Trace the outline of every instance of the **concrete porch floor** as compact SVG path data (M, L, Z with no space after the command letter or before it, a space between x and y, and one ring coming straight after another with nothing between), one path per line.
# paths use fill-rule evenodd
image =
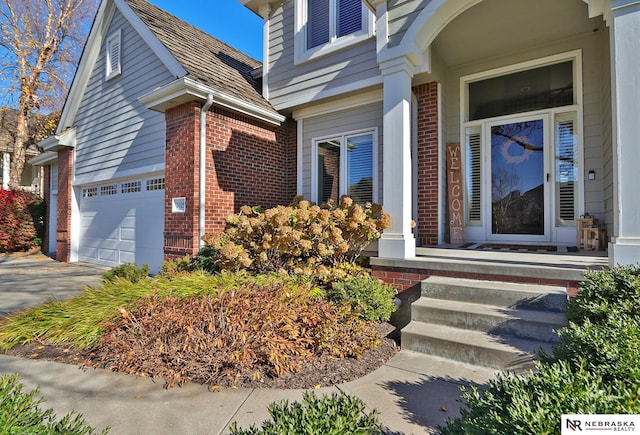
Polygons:
M589 270L598 270L608 267L608 257L606 251L589 251L569 252L561 248L556 252L472 249L462 249L449 245L443 245L436 247L422 247L416 248L416 257L405 259L371 258L372 266L419 270L426 269L434 271L486 275L508 276L549 280L583 281L584 273Z

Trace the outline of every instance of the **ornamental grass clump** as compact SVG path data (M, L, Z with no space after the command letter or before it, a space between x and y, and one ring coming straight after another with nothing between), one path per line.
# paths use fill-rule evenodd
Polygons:
M121 306L119 318L104 324L105 330L100 342L90 350L91 364L110 369L165 379L168 387L190 381L217 386L229 386L248 381L259 381L267 377L273 378L300 370L303 362L323 353L333 357L358 357L368 349L376 348L380 343L374 323L361 320L348 304L339 305L325 300L310 281L291 277L264 276L252 278L237 274L239 286L228 286L211 295L196 295L185 297L151 295L138 300L136 304L128 309Z
M247 206L242 207L239 213L228 216L225 231L206 235L203 240L218 252L217 264L224 270L247 270L253 273L261 273L271 271L292 273L320 277L330 273L331 269L343 263L353 264L368 245L379 238L383 229L389 228L389 215L383 213L380 205L367 203L363 206L353 202L351 198L343 196L337 205L327 204L319 206L297 197L291 206L280 206L263 211Z

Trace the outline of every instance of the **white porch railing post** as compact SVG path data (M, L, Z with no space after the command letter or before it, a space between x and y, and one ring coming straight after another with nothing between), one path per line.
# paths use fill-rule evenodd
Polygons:
M415 257L415 241L411 227L412 188L411 139L411 83L414 72L414 67L405 55L385 62L380 65L382 71L384 91L383 116L383 204L385 211L391 215L391 227L385 230L379 243L379 256L385 258L396 258L400 259Z
M610 29L612 88L613 161L614 189L614 227L609 252L610 265L627 264L635 264L640 262L640 198L638 194L638 167L640 163L640 125L638 118L640 110L640 52L637 45L640 40L640 0L618 0L611 3L611 14L608 21Z

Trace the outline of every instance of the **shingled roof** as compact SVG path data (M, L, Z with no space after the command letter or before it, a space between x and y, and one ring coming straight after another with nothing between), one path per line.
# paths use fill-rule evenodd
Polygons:
M252 76L251 72L261 66L260 62L144 0L126 0L126 2L160 41L172 54L187 72L187 76L205 85L234 97L272 112L277 113L266 99L262 96L260 83Z

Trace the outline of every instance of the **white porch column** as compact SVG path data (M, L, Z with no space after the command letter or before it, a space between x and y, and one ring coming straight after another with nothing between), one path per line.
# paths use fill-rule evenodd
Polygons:
M2 180L2 189L7 190L9 189L10 171L10 154L5 152L2 157L2 172L3 176L1 182Z
M640 0L613 0L611 4L611 13L608 23L610 27L612 90L613 161L614 191L614 230L609 248L609 257L610 265L640 263L640 205L638 169L640 162L640 54L639 46L640 36Z
M404 55L397 58L386 61L380 65L382 71L384 91L383 116L383 204L385 212L389 213L391 218L390 228L385 230L379 242L379 257L400 259L415 257L415 240L411 229L412 209L412 196L411 131L411 82L414 72L414 67Z

